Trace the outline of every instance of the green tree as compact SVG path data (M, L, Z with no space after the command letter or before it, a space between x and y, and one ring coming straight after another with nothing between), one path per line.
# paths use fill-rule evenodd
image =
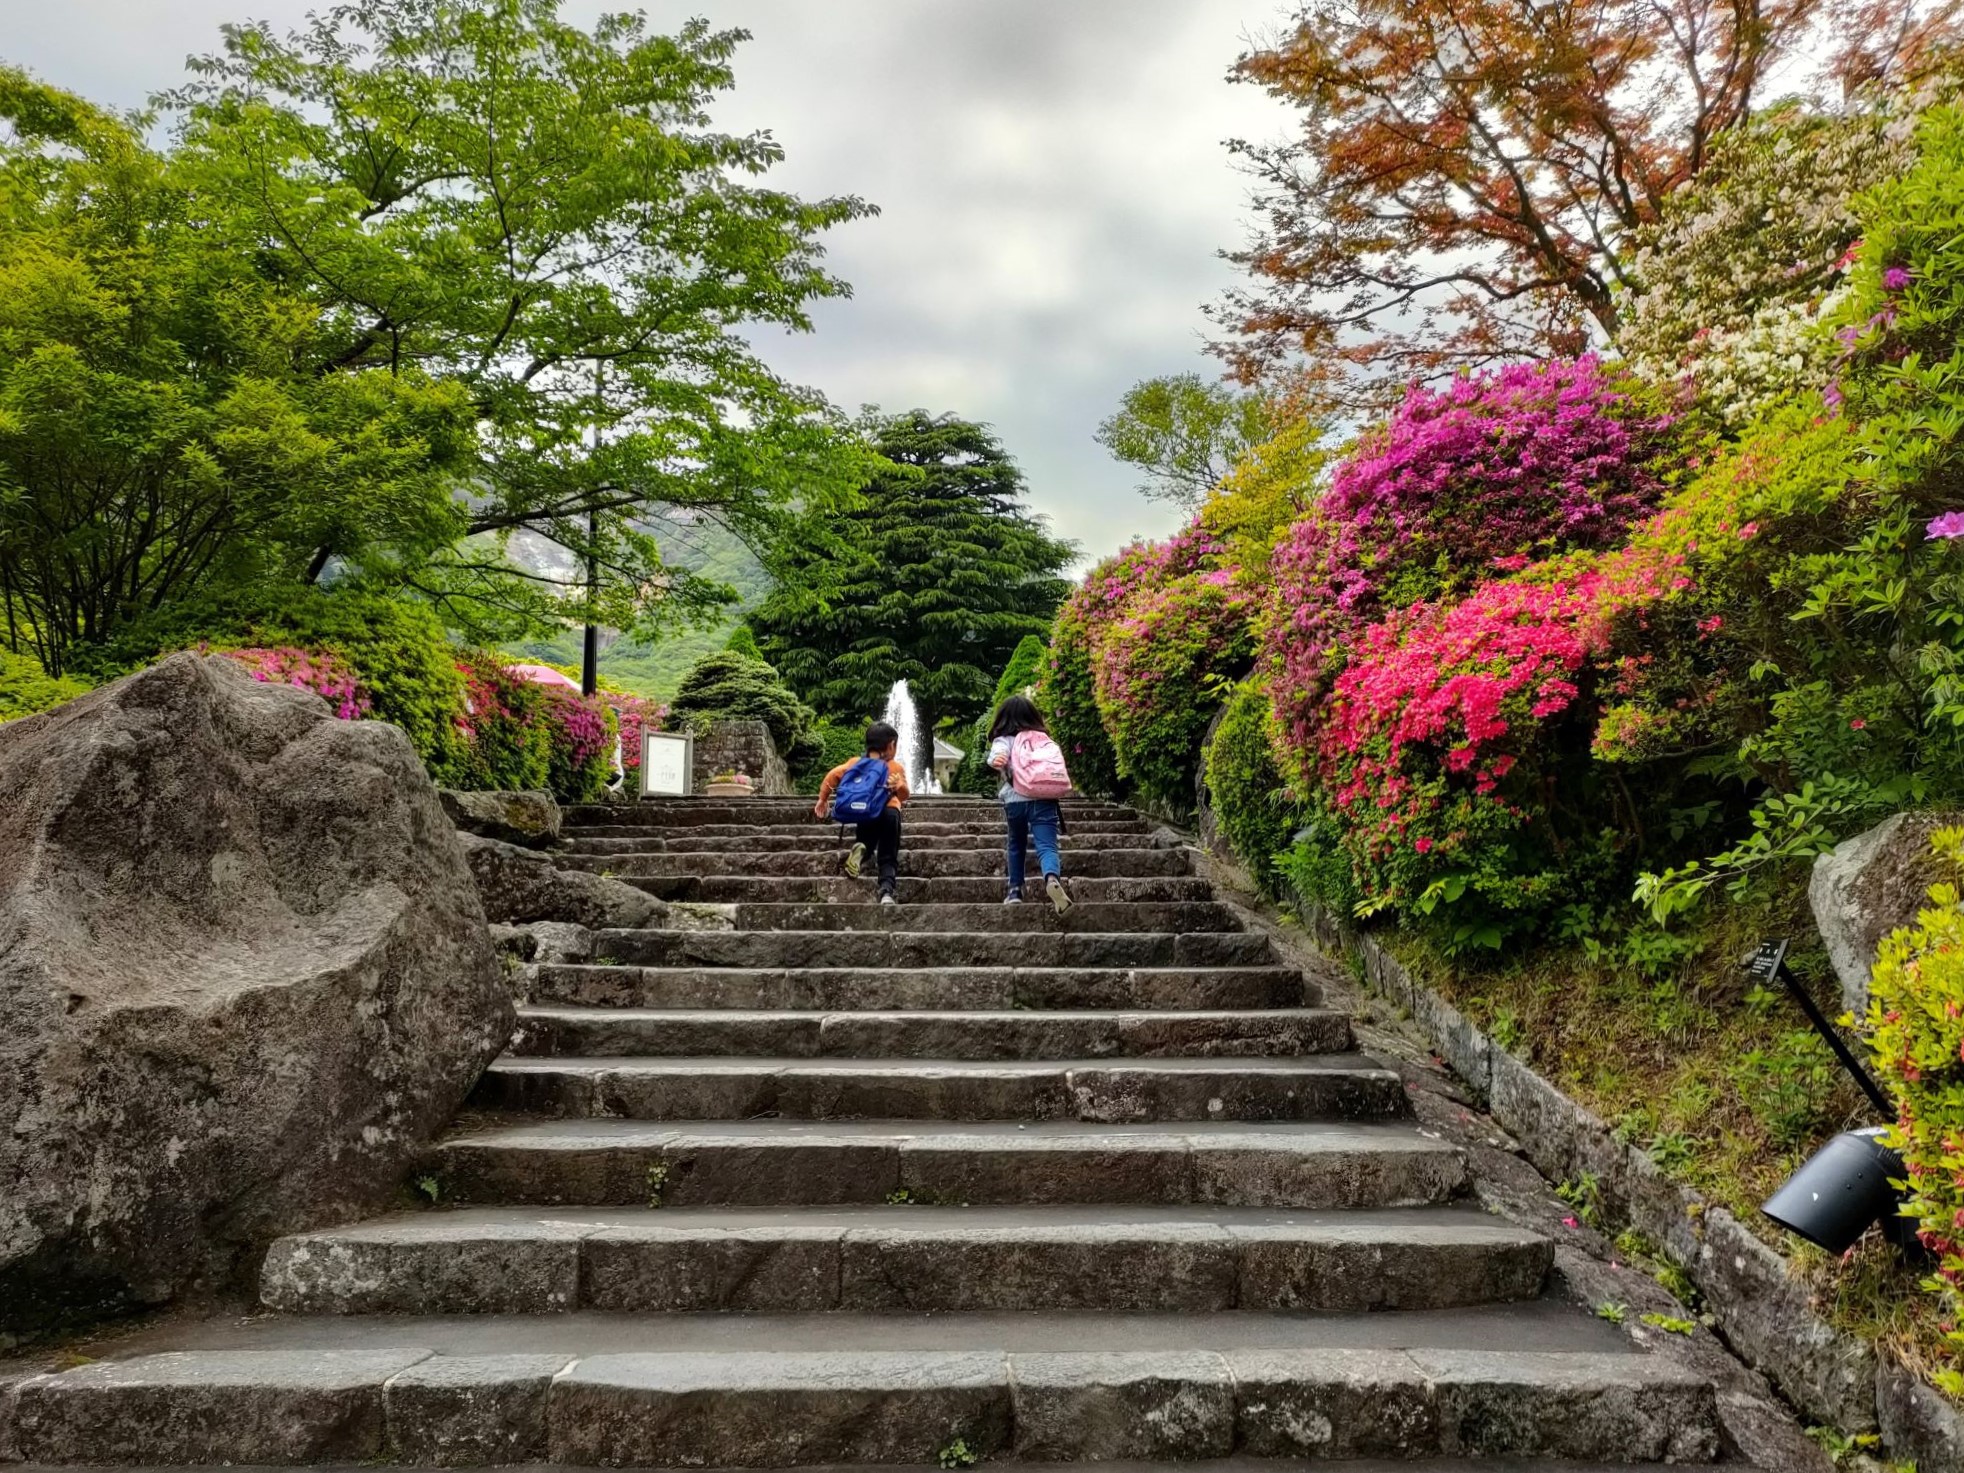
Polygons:
M814 713L785 685L778 672L763 660L733 650L708 654L683 677L671 707L671 717L695 725L720 719L764 721L775 745L790 767L802 767L817 751L819 745L813 734Z
M1118 411L1100 424L1095 439L1116 458L1146 473L1138 488L1143 496L1195 509L1228 472L1244 451L1268 438L1274 428L1269 407L1261 395L1237 391L1190 373L1144 380L1127 392Z
M886 463L866 488L863 507L841 515L808 515L777 568L777 589L749 619L764 653L821 712L849 722L882 711L893 681L907 678L926 726L971 720L984 708L1000 671L1022 639L1043 635L1068 587L1059 575L1074 555L1071 544L1056 539L1022 504L1022 474L987 428L952 416L916 411L866 421L866 434Z
M715 132L707 108L734 80L729 60L746 34L692 21L672 35L650 34L641 15L605 14L588 31L559 19L559 0L355 0L322 9L289 37L254 24L226 27L223 53L193 61L194 80L168 100L182 110L181 155L204 191L246 205L230 238L211 241L318 303L330 328L308 347L311 372L384 382L420 373L461 387L475 417L467 541L427 561L384 569L472 634L504 633L573 617L644 632L667 615L700 615L730 593L665 560L641 521L654 508L686 509L767 545L792 498L813 511L849 501L866 461L818 394L782 382L747 343L760 326L808 330L810 303L848 292L820 263L819 232L869 211L858 199L806 200L750 183L782 158L770 135ZM355 554L343 524L322 516L307 564L313 574ZM506 546L521 531L561 547L571 558L511 560ZM589 599L583 564L598 562L598 593Z
M1019 643L998 680L989 703L971 725L963 757L955 772L952 786L955 791L993 796L1000 783L1000 776L987 765L988 734L996 709L1011 695L1033 691L1041 676L1047 650L1044 639L1030 634Z
M465 519L448 474L464 462L470 439L469 401L458 386L434 382L415 364L392 376L321 373L317 359L334 330L315 301L251 256L214 245L233 228L226 204L194 190L176 160L145 147L135 120L118 119L10 69L0 68L0 113L12 126L0 143L0 637L11 650L31 649L52 676L69 666L74 646L109 640L134 621L215 585L298 581L327 531L351 555L423 560L461 535Z

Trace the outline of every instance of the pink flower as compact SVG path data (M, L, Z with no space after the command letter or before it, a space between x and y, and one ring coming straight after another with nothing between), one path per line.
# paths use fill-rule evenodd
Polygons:
M1757 534L1758 527L1756 522L1748 522L1740 527L1737 534L1740 540L1749 540Z
M1867 724L1865 719L1860 718L1856 718L1850 721L1850 729L1858 731L1865 729Z
M1907 268L1902 266L1891 266L1883 272L1882 281L1885 289L1893 292L1903 290L1910 284L1911 274Z
M1946 540L1964 537L1964 511L1950 511L1931 519L1926 528L1926 538L1932 540L1942 539Z
M1422 855L1430 853L1434 846L1434 842L1431 838L1421 836L1414 841L1414 848L1416 852Z

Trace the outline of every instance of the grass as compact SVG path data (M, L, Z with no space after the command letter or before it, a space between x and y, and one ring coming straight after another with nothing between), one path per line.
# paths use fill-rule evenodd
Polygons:
M1729 1209L1755 1233L1787 1254L1826 1317L1926 1372L1955 1363L1940 1331L1938 1302L1873 1234L1841 1261L1774 1229L1757 1207L1827 1136L1873 1121L1865 1101L1784 993L1752 988L1739 963L1762 939L1791 937L1790 964L1831 1017L1840 1011L1838 988L1805 901L1805 875L1794 875L1752 905L1715 904L1665 931L1634 913L1564 915L1565 939L1491 958L1447 958L1407 932L1383 938L1390 949L1490 1034L1610 1124L1620 1140L1647 1152L1671 1178ZM1595 1184L1583 1179L1558 1188L1584 1220L1596 1221ZM1656 1275L1684 1275L1661 1261Z

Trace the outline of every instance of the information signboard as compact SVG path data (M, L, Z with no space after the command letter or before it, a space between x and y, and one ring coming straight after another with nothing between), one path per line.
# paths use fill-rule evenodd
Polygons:
M643 730L643 742L640 797L687 795L691 791L693 767L693 736L686 733L671 733Z

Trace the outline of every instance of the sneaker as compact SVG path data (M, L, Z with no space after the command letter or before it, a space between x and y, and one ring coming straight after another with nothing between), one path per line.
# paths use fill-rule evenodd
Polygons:
M894 905L898 904L896 895L891 891L882 891L879 896L878 903L882 905Z
M1073 902L1060 876L1053 874L1047 878L1046 887L1048 897L1059 915L1066 914L1072 908Z
M856 879L861 877L868 851L867 845L861 842L855 842L847 854L844 863L844 869L847 876Z
M1003 902L1005 904L1017 904L1021 903L1023 898L1020 890L1011 890L1006 895Z

